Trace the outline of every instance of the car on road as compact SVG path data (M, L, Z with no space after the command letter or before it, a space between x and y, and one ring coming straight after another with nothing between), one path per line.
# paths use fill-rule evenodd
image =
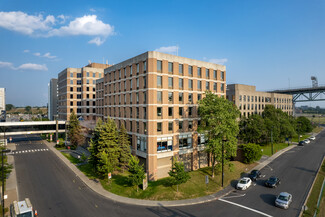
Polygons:
M275 202L275 206L285 209L288 209L290 204L292 201L292 195L286 192L281 192L276 198Z
M265 183L265 186L269 187L274 188L281 184L280 180L279 178L275 176L271 176Z
M312 136L307 139L312 140L314 141L316 139L315 136Z
M255 181L259 178L261 177L261 172L258 170L252 170L250 174L249 173L249 178L253 181Z
M304 139L306 140L302 140L307 144L311 143L310 142L310 140L308 139Z
M237 184L236 189L241 190L245 190L249 187L251 186L252 182L252 180L248 177L244 177L240 179Z
M306 144L305 141L300 141L298 144L298 146L304 146Z

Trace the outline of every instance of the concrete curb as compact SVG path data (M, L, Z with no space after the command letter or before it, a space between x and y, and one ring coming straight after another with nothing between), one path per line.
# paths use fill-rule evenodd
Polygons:
M235 189L230 185L229 185L215 194L204 196L199 198L182 200L170 201L156 201L136 199L129 198L120 196L107 191L102 187L100 183L97 183L93 180L91 180L84 174L55 148L53 143L48 142L43 140L43 141L58 157L60 159L79 177L81 181L85 183L90 189L102 196L112 200L116 202L124 203L132 205L137 205L155 207L160 206L169 207L180 206L184 206L204 203L213 201L218 199L229 194L229 193ZM291 145L286 148L279 151L260 164L253 168L260 170L282 154L291 149L297 146L295 145Z
M16 174L14 157L13 156L9 154L7 157L8 164L12 164L13 166L13 168L11 172L7 178L6 183L5 195L7 195L7 198L5 202L5 207L9 207L10 205L13 201L17 201L19 199L18 196L17 179ZM14 143L8 143L7 148L13 150L11 151L16 150L16 147Z

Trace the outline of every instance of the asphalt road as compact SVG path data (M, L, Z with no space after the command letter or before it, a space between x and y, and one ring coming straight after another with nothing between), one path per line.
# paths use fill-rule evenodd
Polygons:
M256 185L251 187L245 191L238 191L234 190L231 194L219 200L197 205L178 207L152 207L134 206L121 203L117 203L98 195L82 183L55 155L52 151L46 150L47 147L36 137L30 136L23 138L14 137L14 142L17 143L17 149L14 155L18 186L19 198L22 199L26 197L30 198L40 217L70 217L74 216L78 217L125 216L159 216L163 217L176 216L219 216L232 217L239 216L243 217L272 216L284 216L293 217L298 216L301 207L314 178L316 172L325 153L325 132L322 132L314 142L303 147L297 147L282 155L262 170L265 177L258 181ZM275 196L282 191L287 191L293 195L293 202L288 210L284 210L274 207ZM276 175L280 177L281 181L281 185L275 189L270 189L263 186L265 181L271 175ZM231 184L235 185L236 181Z

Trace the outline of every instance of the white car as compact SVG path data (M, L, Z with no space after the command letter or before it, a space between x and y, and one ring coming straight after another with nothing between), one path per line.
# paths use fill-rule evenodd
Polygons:
M278 207L285 209L288 209L290 204L291 204L292 200L292 195L286 192L281 192L277 197L275 201L275 205Z
M248 177L244 177L240 179L237 184L236 189L241 190L245 190L249 187L251 186L252 182L250 178Z
M308 139L304 139L306 140L302 140L307 144L311 143L310 142L310 140Z
M311 136L310 138L309 136L309 140L313 140L314 141L316 139L315 136Z

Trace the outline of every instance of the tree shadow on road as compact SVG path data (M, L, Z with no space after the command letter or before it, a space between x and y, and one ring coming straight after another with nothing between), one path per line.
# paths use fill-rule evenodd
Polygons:
M260 197L264 202L268 204L273 206L275 202L276 196L272 194L261 194Z

